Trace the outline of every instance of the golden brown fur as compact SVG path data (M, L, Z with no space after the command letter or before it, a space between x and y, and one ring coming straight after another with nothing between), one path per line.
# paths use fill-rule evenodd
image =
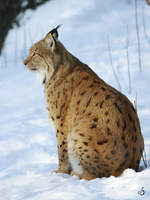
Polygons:
M131 168L137 171L143 150L144 146L143 138L141 134L139 119L135 110L129 99L106 83L95 74L91 69L69 53L53 34L49 33L44 39L33 45L27 58L24 62L30 70L40 71L43 75L43 82L45 86L45 91L46 103L49 117L52 121L56 131L56 135L58 143L59 168L56 172L68 173L72 175L77 175L81 178L88 179L88 180L99 177L118 176L127 168Z

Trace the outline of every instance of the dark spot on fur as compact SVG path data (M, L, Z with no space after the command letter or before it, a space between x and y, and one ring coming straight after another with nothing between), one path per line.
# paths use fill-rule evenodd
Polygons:
M64 135L64 132L61 132L62 135Z
M90 158L89 154L88 156L87 154L87 158Z
M80 95L83 96L86 92L87 91L83 91L83 93L82 91Z
M120 96L115 100L122 102L122 100Z
M122 134L121 138L124 142L125 139L125 136L123 135Z
M54 121L54 117L52 115L51 119Z
M97 96L98 92L96 92L95 91L94 96Z
M99 157L97 156L95 156L94 159L99 159Z
M60 119L60 115L59 115L55 118Z
M74 78L72 76L71 80L72 84L74 82Z
M91 140L93 139L91 135L89 138L88 136L88 140L91 141L93 141Z
M116 169L117 172L123 169L120 167Z
M117 145L117 141L115 139L114 143L115 147Z
M63 124L63 123L61 123L60 125L62 128Z
M88 88L91 88L95 85L92 84L88 86L90 87Z
M116 152L117 151L113 150L111 152L112 155L116 154Z
M134 142L137 142L137 134L134 139Z
M128 115L129 121L132 121L132 118L129 112Z
M121 114L123 114L121 109L117 103L115 101L114 105Z
M62 112L62 109L65 107L65 103L64 103L61 105L60 112Z
M126 128L126 120L124 120L123 128L123 132Z
M125 141L123 144L126 149L128 148L128 145Z
M84 145L88 146L88 143L87 142L83 142Z
M110 97L110 95L106 95L105 100L108 100Z
M92 115L90 114L92 113L88 113L88 116Z
M134 154L136 151L136 147L132 147L134 148L132 149Z
M106 110L105 115L107 116L109 114Z
M105 158L108 160L110 160L110 156L109 158L106 154Z
M127 160L124 160L121 164L120 162L120 167L122 167L126 164Z
M84 134L80 133L79 135L82 137L84 137Z
M49 107L47 107L47 110L50 111Z
M106 139L102 140L97 142L98 145L102 145L108 142L108 140Z
M104 163L103 165L106 167L108 167L108 164Z
M106 123L107 125L110 121L110 119L107 119Z
M118 119L117 123L117 127L120 128L120 121Z
M129 152L128 152L123 156L126 158L130 157L129 156Z
M139 164L140 160L136 160L136 164L140 165Z
M91 96L86 105L86 109L88 107L91 101Z
M100 153L96 150L98 149L94 149L95 152L98 153Z
M137 129L135 125L134 124L133 128L136 133Z
M89 127L92 129L98 127L96 126L98 125L94 124Z
M98 161L99 160L94 160L94 164L95 162L97 165Z
M88 80L89 78L89 76L85 76L84 78L83 76L83 80Z
M136 113L136 111L133 105L131 105L132 110Z
M82 146L80 146L79 149L82 149Z
M112 134L110 130L111 129L107 127L106 130L107 135L113 136L112 135Z
M57 133L59 133L59 130L57 128Z
M86 150L85 148L84 152L88 152L87 148Z
M98 121L98 118L93 118L93 121L96 122Z
M78 100L77 103L78 106L80 104L80 100Z
M107 90L103 87L101 87L101 90L103 91Z
M93 83L99 84L99 81L94 80Z
M103 100L100 104L100 108L102 108L102 107L104 103L104 102Z

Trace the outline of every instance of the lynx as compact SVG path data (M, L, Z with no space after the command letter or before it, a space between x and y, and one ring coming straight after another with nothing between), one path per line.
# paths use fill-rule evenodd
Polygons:
M144 149L144 143L137 113L132 104L128 98L105 82L89 67L67 51L63 45L58 39L58 26L52 30L41 40L33 45L30 50L29 55L24 61L30 71L37 71L41 73L42 77L42 82L45 89L46 105L49 117L53 124L56 134L58 145L59 169L55 172L62 173L67 173L71 175L76 175L81 178L89 180L99 177L120 176L125 169L131 168L137 171L139 167L140 160Z

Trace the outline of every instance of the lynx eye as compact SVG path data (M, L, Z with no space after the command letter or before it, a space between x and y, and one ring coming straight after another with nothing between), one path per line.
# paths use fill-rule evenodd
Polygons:
M32 57L32 61L35 62L33 63L40 62L40 58L38 54L34 53Z
M33 51L32 56L35 56L37 54L34 52Z

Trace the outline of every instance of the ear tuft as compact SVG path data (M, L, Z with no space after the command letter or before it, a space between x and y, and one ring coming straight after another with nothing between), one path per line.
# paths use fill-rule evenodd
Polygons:
M58 40L58 33L57 29L62 25L58 25L57 27L51 30L48 34L51 34L55 40Z

